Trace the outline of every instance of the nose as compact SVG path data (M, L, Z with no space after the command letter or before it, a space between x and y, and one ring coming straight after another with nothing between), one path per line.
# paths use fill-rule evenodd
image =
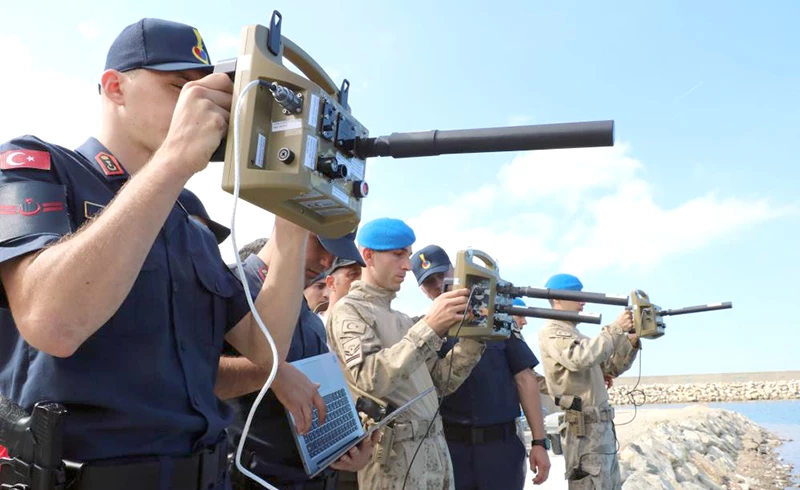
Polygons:
M407 257L406 259L405 257L401 264L402 269L406 272L411 270L411 263L410 258Z

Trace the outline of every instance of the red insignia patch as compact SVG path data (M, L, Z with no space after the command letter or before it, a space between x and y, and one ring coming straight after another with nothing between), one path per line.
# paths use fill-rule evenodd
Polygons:
M44 151L26 150L10 150L0 154L0 169L7 170L26 168L29 169L50 170L51 166L49 152Z
M102 152L95 155L95 160L100 166L104 173L108 176L124 175L125 171L124 169L114 156L108 153Z
M258 270L258 274L260 279L263 281L265 281L267 274L267 268L265 267L260 267Z
M10 215L33 216L38 214L41 212L47 212L64 211L65 207L63 202L48 202L40 203L31 198L26 198L20 205L0 205L0 215Z

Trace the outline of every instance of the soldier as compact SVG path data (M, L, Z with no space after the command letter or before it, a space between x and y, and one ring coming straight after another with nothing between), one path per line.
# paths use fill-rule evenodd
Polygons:
M533 435L532 447L529 457L531 470L535 473L534 484L542 484L547 478L551 464L547 453L538 382L532 370L539 362L521 336L518 329L507 341L489 342L480 361L466 380L454 393L443 400L441 410L445 436L453 463L456 489L520 489L524 488L526 450L524 438L517 423L521 403ZM431 300L442 294L443 278L452 277L453 268L448 255L441 247L430 245L420 250L412 256L412 268L420 288ZM448 340L438 355L443 356L460 341L456 337ZM513 317L518 326L525 326L524 317Z
M362 274L362 267L360 263L352 260L337 258L327 273L325 283L328 289L329 295L328 302L329 300L328 312L342 298L347 295L353 282L360 279Z
M212 392L223 338L254 363L268 367L273 362L270 345L251 315L242 285L223 262L218 246L222 239L206 217L202 203L184 187L191 176L205 168L227 129L234 85L226 74L215 74L199 30L187 25L148 17L125 28L111 44L99 85L102 104L100 132L73 151L29 135L0 143L0 392L26 410L43 400L61 403L68 411L63 427L63 457L80 465L70 465L65 486L74 490L182 489L229 490L225 431L233 414ZM269 241L282 251L254 302L258 313L267 319L278 349L287 350L300 306L301 274L308 232L279 218Z
M361 278L362 271L362 267L360 263L354 260L344 259L337 257L334 261L332 267L326 272L325 283L329 292L328 306L327 310L321 313L320 316L325 322L327 314L342 297L346 296L353 282ZM344 470L340 470L337 485L338 490L350 489L354 490L358 488L356 473Z
M306 300L311 311L319 315L327 309L329 302L329 291L326 285L325 279L327 274L324 272L314 278L310 284L305 288L303 293Z
M409 316L391 309L391 303L411 266L409 257L415 238L414 231L399 219L381 218L362 226L358 240L366 266L363 270L361 280L353 282L349 293L334 306L326 322L326 328L333 348L346 368L346 376L353 392L399 407L432 386L436 386L442 396L452 393L468 376L479 360L486 345L472 340L460 341L442 360L438 355L449 327L461 320L467 305L468 289L459 289L443 294L434 301L427 315L415 323ZM435 394L431 392L399 416L397 422L385 431L370 463L358 473L359 488L375 490L401 489L406 484L408 489L454 489L453 469L437 410L439 403Z
M564 444L566 476L570 490L583 489L621 489L621 484L613 423L614 413L608 402L605 375L615 377L629 369L640 347L638 337L629 332L633 327L631 311L624 310L613 323L604 327L596 337L591 338L579 332L574 323L549 319L539 333L539 342L548 390L557 405L566 410L567 423ZM547 281L545 288L581 291L583 286L577 277L567 274L557 274ZM578 312L583 310L584 303L564 300L550 300L554 309Z
M283 356L272 385L255 413L243 452L243 465L263 479L279 488L290 488L294 490L333 490L336 486L337 470L355 471L367 464L374 440L367 439L313 479L309 479L303 468L284 409L292 414L299 432L305 434L311 427L313 409L318 410L320 423L325 423L327 411L316 385L290 362L329 352L323 323L310 309L309 303L303 298L294 333L287 353ZM237 416L229 430L234 444L238 445L245 421L255 401L257 393L267 380L271 369L256 365L239 356L235 349L227 348L225 356L221 358L216 387L216 394L235 408ZM355 232L341 238L333 239L310 235L305 254L305 277L308 282L315 281L333 261L335 257L343 257L354 261L362 259L354 242ZM239 251L251 291L260 288L276 258L276 254L247 255ZM232 476L235 490L261 488L235 469Z

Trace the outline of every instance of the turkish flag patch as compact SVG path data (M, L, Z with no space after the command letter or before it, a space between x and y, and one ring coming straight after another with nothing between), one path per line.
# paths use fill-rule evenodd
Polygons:
M44 151L28 150L21 149L19 150L12 150L0 153L0 169L7 170L27 168L27 169L50 170L51 165L49 152Z

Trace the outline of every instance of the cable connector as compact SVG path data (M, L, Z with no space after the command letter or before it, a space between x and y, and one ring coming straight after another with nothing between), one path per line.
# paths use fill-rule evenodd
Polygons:
M276 102L283 107L285 114L298 114L302 113L303 97L301 93L294 93L291 89L274 82L269 84L269 88Z

